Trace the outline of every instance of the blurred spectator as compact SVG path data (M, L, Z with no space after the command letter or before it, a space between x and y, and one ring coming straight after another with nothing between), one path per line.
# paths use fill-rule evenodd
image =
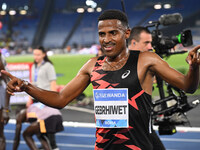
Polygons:
M9 106L10 96L6 91L6 83L9 81L8 78L1 74L0 75L0 150L5 150L6 148L5 138L4 133L4 125L8 123L9 117ZM1 51L0 53L0 71L3 70L5 70L6 63L5 60L1 54Z
M26 121L32 122L30 126L24 131L23 135L26 142L31 149L35 149L37 148L32 138L33 135L35 134L41 142L42 146L42 148L47 149L51 149L56 150L58 149L56 144L55 137L55 133L63 130L64 129L62 125L62 117L60 111L57 109L52 108L45 105L30 97L29 101L27 103L27 109L22 110L17 116L17 124L16 128L15 141L13 147L13 149L17 149L17 148L19 144L20 136L19 136L21 128L21 124ZM34 63L32 67L32 83L38 87L43 89L55 91L57 90L56 81L56 75L54 67L51 61L49 60L45 50L41 45L40 47L38 47L33 50L34 58Z

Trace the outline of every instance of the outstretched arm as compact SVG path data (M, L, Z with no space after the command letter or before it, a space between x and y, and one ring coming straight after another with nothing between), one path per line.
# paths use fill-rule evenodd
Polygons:
M155 59L154 65L150 67L154 72L167 82L174 86L183 90L186 92L190 93L194 93L197 88L198 88L199 78L199 72L200 58L198 50L200 48L200 44L199 46L197 46L189 52L189 53L186 60L188 62L189 66L189 70L187 74L188 75L184 75L170 67L169 66L166 62L160 59Z
M15 77L9 73L5 71L2 71L2 73L8 76L11 80L8 84L7 87L7 91L11 94L13 95L14 92L19 92L24 91L39 101L49 106L57 108L62 108L72 101L75 98L83 92L89 84L90 82L90 75L96 61L93 59L91 59L84 65L74 79L73 79L66 85L62 91L58 93L58 92L44 90L34 86L33 85L29 83L27 85L27 82ZM54 99L53 101L51 100Z

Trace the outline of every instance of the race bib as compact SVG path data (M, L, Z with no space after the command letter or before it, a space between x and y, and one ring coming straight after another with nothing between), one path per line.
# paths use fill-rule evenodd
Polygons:
M93 90L94 102L94 107L96 122L96 127L99 128L126 128L129 126L128 123L129 118L128 99L128 89L122 89L118 88L120 89L95 89Z

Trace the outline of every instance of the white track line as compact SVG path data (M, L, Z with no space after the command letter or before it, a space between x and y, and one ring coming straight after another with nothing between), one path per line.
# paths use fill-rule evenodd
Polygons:
M88 113L93 114L94 114L94 110L89 109L85 108L78 107L72 106L67 106L63 108L65 109L74 110Z
M91 128L95 128L95 123L87 123L77 122L67 121L63 121L63 126L68 127L82 127ZM177 131L182 132L200 132L200 127L181 127L177 126L176 129ZM9 122L11 124L16 124L16 120L14 119L10 119ZM158 126L153 126L154 130L158 130Z
M60 147L70 147L85 148L90 148L94 149L94 145L90 145L80 144L71 144L61 143L57 143L57 146ZM13 140L6 140L6 143L13 143ZM20 141L20 144L24 144L27 145L25 141ZM35 142L35 144L39 146L40 145L42 144L39 142Z
M60 133L56 133L56 135L61 136L65 136L78 137L82 137L95 138L95 134L87 134L73 133L59 132ZM15 134L15 130L12 130L4 129L5 134L6 133L10 133ZM23 132L22 130L21 133Z
M173 138L159 138L163 141L167 141L176 142L191 142L200 143L200 139L187 139Z

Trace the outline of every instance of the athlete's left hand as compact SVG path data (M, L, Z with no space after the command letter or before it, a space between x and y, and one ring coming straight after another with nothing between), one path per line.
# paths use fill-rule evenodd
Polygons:
M200 65L200 54L199 56L200 45L197 46L190 51L186 59L187 63L194 69Z

